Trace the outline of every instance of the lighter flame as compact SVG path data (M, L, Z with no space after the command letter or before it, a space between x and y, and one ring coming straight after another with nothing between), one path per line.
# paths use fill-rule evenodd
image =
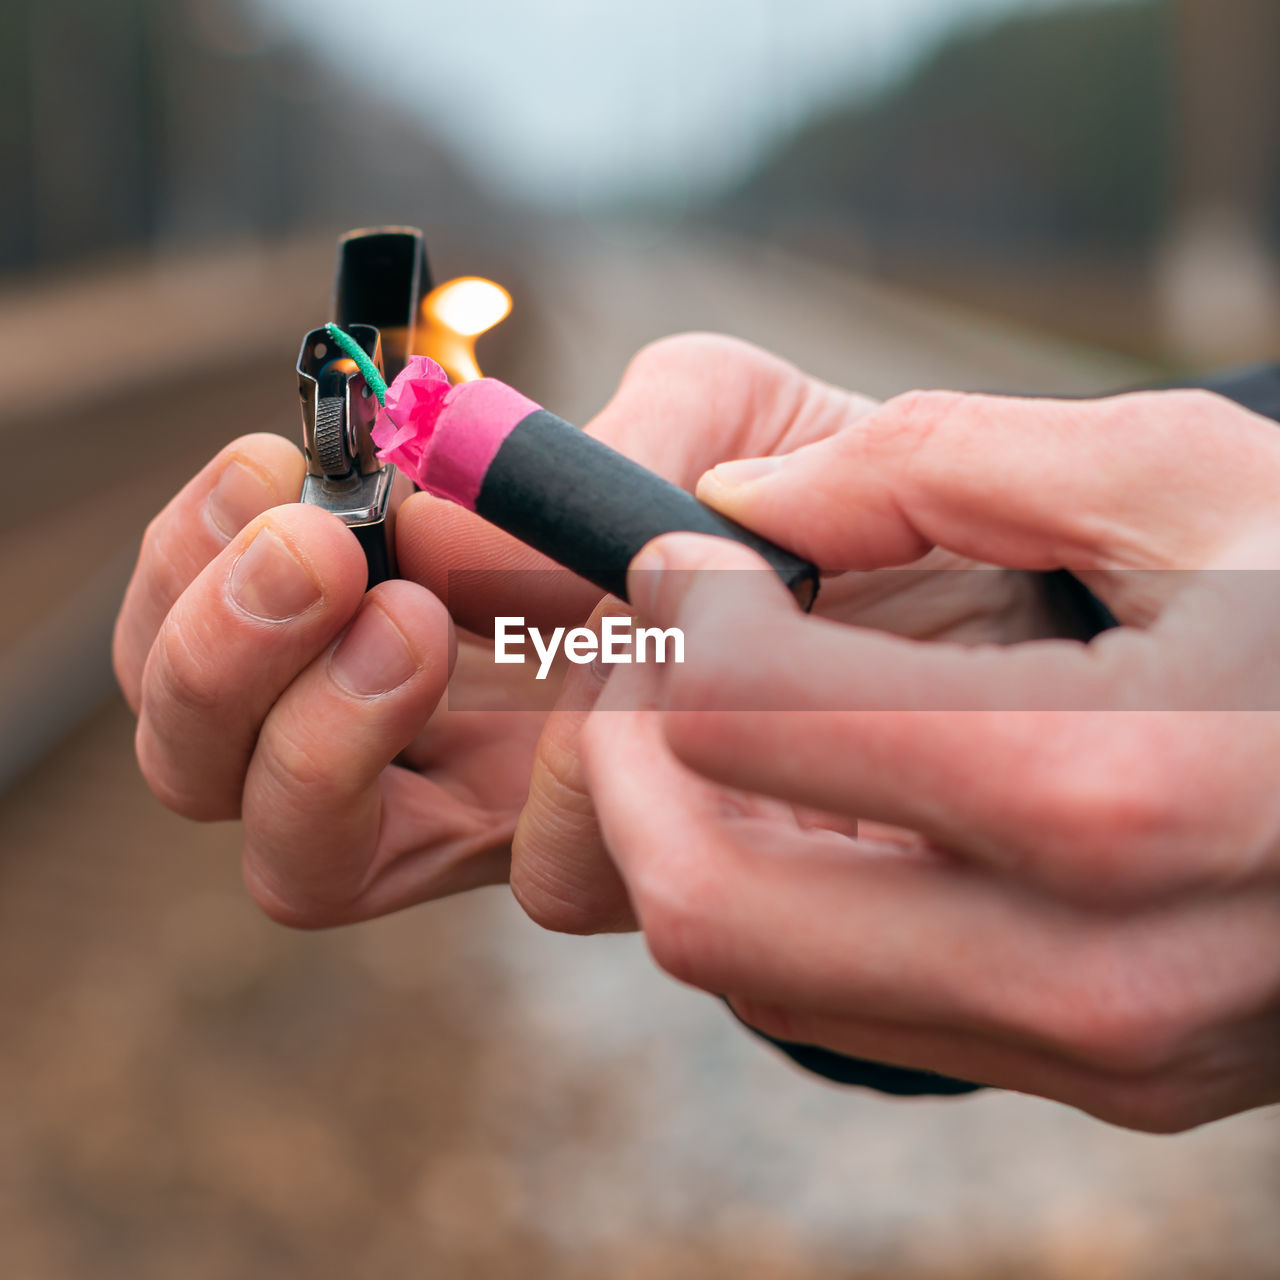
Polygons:
M427 355L438 362L454 382L473 381L483 376L475 355L476 341L508 316L512 308L512 296L500 285L480 277L462 277L441 284L427 296L422 305L423 328L416 344L419 354Z

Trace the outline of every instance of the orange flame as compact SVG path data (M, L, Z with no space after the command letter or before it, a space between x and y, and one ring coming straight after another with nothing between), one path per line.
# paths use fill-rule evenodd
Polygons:
M421 312L423 322L416 345L418 352L437 361L454 382L472 381L484 376L476 360L475 349L477 340L504 320L512 310L512 298L506 289L491 280L470 276L453 279L438 286L423 300Z

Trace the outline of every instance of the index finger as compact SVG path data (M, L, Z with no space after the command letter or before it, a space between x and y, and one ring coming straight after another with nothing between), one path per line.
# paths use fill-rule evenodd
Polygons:
M305 466L301 453L291 442L269 432L243 436L225 447L172 499L148 527L115 627L113 651L116 674L126 698L136 713L139 704L143 669L162 622L187 587L249 522L273 507L298 500Z

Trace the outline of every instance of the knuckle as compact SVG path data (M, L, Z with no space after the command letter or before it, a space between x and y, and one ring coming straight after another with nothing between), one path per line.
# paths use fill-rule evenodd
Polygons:
M655 963L673 978L688 985L708 990L719 990L728 985L722 981L722 966L712 891L704 882L657 875L649 872L632 885L632 896L649 951Z
M155 743L144 718L140 723L136 756L140 771L149 790L164 807L189 820L199 822L216 822L236 819L240 814L240 798L238 790L233 794L210 785L204 780L194 780L186 776L180 765Z
M954 422L963 410L978 398L964 393L945 391L919 390L905 393L887 401L880 412L893 427L892 435L899 444L905 443L912 445L949 422Z
M722 422L739 420L749 408L758 415L784 387L789 398L797 388L809 388L811 382L789 363L743 340L718 333L688 332L661 338L639 349L630 361L621 383L623 393L659 396L665 404L693 396L712 401Z
M240 809L239 774L234 766L238 745L228 740L219 753L219 778L194 777L183 766L186 745L205 738L216 728L226 700L224 687L212 665L200 659L185 642L181 629L169 621L162 627L144 671L138 701L139 722L136 753L140 768L150 790L167 808L195 821L219 821L237 817ZM235 773L238 784L231 790L221 784L221 777Z
M341 802L343 788L343 770L334 768L330 752L323 744L312 741L308 736L285 728L278 729L260 743L259 758L272 792L277 797L303 797L322 791L330 801Z
M1034 1014L1037 1038L1093 1070L1129 1080L1170 1073L1193 1049L1200 1031L1198 1015L1181 993L1179 984L1164 983L1148 974L1143 980L1133 977L1132 963L1119 963L1115 954L1102 948L1092 958L1097 977L1074 981L1059 1001L1041 999Z
M1095 788L1091 807L1086 813L1087 825L1093 829L1099 842L1104 845L1110 840L1127 849L1158 846L1184 830L1191 815L1183 790L1178 787L1174 778L1152 774L1148 769L1130 773L1121 783L1113 780Z
M191 564L189 555L183 555L182 532L175 530L165 511L150 522L144 534L139 561L143 572L145 589L152 600L165 609L181 595L194 575L195 566Z
M738 356L744 353L755 353L755 348L740 340L706 332L691 331L662 337L643 346L632 357L627 367L626 378L638 377L644 379L656 374L665 377L684 374L700 377L704 375L709 359L723 360L726 355Z
M1175 389L1164 393L1150 393L1152 407L1166 413L1172 409L1185 419L1201 420L1237 416L1241 411L1239 407L1219 394L1203 388Z
M927 476L938 468L940 455L945 453L953 462L957 449L963 448L963 441L957 440L945 450L931 450L928 446L938 432L956 433L975 419L974 409L984 398L963 393L943 391L912 391L891 399L864 425L855 425L847 434L845 448L853 450L862 465L867 462L899 469L905 474L920 473ZM970 447L985 454L991 446L974 435Z
M704 971L696 921L688 911L669 903L656 908L652 902L646 902L639 910L648 949L657 966L680 982L696 987L704 985L703 977Z
M1177 802L1167 788L1136 772L1110 773L1091 768L1076 773L1066 793L1060 799L1060 819L1077 842L1098 848L1122 850L1168 833L1177 825Z
M918 389L905 392L886 401L884 407L909 424L931 424L952 411L956 406L971 398L964 393L941 390Z
M1173 852L1204 833L1200 789L1187 781L1155 748L1148 751L1090 752L1064 767L1060 759L1044 762L1040 777L1032 781L1028 794L1035 797L1041 824L1036 839L1046 857L1046 872L1063 890L1094 900L1106 900L1136 892L1148 892L1181 871Z
M211 719L226 703L225 682L217 665L195 645L188 626L171 614L161 627L143 681L143 704L155 711L171 714L175 711L185 718L201 721Z
M1104 1005L1094 1007L1080 1016L1074 1040L1086 1061L1095 1068L1122 1076L1143 1076L1163 1070L1178 1058L1183 1036L1182 1029L1164 1014L1129 1008L1112 1009Z

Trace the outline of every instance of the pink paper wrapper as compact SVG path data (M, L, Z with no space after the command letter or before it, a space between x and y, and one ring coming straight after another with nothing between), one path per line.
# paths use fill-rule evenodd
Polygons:
M447 374L439 364L427 357L411 357L401 374L388 386L385 402L372 431L373 442L379 447L379 460L395 465L423 488L427 461L427 447L451 387Z
M387 391L385 405L371 432L382 461L397 466L422 489L473 510L487 471L507 435L526 417L541 407L499 380L485 378L451 387L442 366L425 357L413 357Z

